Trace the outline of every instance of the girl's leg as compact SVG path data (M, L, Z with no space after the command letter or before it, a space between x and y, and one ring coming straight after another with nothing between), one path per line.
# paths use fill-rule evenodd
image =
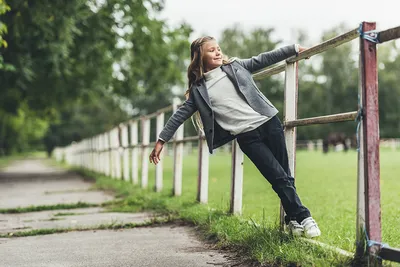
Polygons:
M255 165L264 177L271 183L273 190L277 193L280 198L285 211L290 218L310 217L310 213L307 208L303 206L289 177L289 176L275 157L270 148L266 144L263 139L265 139L262 128L260 127L252 131L240 134L237 137L238 142L242 150Z
M264 142L268 147L273 155L285 172L294 190L296 190L293 177L290 170L288 160L288 156L287 149L285 141L284 133L281 122L277 116L275 116L266 123L262 125L259 129ZM296 220L300 223L304 219L311 216L309 210L300 204L300 205L305 208L296 212L295 211L296 217L292 217L288 216L285 219L286 223L290 220ZM299 198L296 191L296 195L299 203L301 203Z

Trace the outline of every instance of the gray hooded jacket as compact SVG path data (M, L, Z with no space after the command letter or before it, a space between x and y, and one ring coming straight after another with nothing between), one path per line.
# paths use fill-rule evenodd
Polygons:
M257 87L252 77L253 73L290 57L296 55L295 45L287 46L268 52L263 53L248 59L235 59L222 66L222 70L226 73L228 78L231 80L235 87L244 97L250 106L256 111L265 116L272 117L276 115L278 111L268 99L261 92ZM205 83L204 78L198 84L194 84L190 90L189 97L184 103L170 118L167 122L159 137L166 142L170 140L180 125L193 115L197 111L199 111L203 125L206 139L210 154L216 148L225 144L236 137L225 130L216 122Z

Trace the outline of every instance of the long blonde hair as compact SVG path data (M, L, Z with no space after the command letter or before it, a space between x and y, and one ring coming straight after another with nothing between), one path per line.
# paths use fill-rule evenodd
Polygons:
M197 39L192 42L191 47L191 62L188 68L187 74L188 80L188 89L185 93L186 100L188 99L193 85L200 82L203 77L204 73L203 58L203 54L202 45L209 41L215 40L215 38L210 36L205 36ZM200 114L198 111L191 117L194 127L199 130L204 134L203 125L201 119ZM223 54L223 64L228 63L227 57Z

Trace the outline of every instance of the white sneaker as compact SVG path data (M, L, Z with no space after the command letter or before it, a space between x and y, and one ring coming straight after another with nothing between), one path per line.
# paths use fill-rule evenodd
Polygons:
M287 228L289 232L290 233L294 236L302 236L304 232L304 227L295 220L292 220L287 224Z
M304 231L305 237L310 238L312 238L317 237L321 235L321 232L317 224L313 218L312 217L308 217L301 222L301 225L304 227Z

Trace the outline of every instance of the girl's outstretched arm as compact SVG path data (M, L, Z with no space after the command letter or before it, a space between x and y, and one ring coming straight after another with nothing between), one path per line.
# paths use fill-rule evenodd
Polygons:
M247 59L237 59L235 60L250 72L253 73L258 71L264 68L279 62L287 59L298 54L300 46L296 45L283 46L284 47L267 52L265 52Z
M192 93L190 93L188 99L184 102L182 106L178 108L176 112L170 117L161 133L160 132L159 139L150 155L149 159L151 163L157 164L160 160L160 154L163 148L164 143L168 142L172 137L181 124L182 124L189 118L197 111L197 107L193 99Z

